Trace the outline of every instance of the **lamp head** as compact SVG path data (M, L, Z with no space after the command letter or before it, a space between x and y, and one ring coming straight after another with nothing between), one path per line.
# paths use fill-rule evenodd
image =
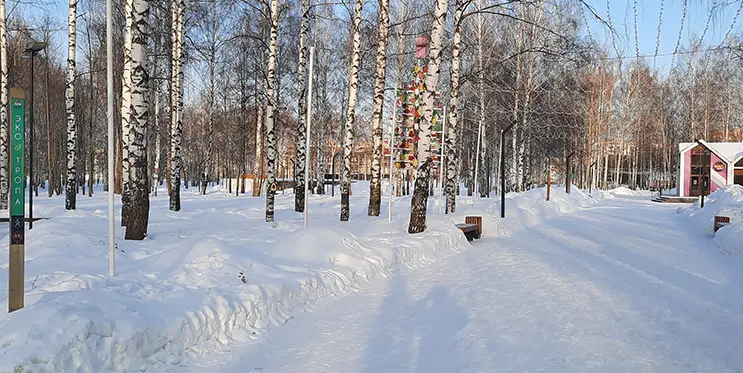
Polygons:
M32 54L35 54L43 50L47 47L47 43L45 42L33 41L35 42L32 42L28 43L27 47L24 51Z

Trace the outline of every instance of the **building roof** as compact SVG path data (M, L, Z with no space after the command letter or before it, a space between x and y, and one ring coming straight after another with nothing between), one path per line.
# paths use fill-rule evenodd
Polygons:
M743 157L743 142L706 142L703 140L698 140L711 151L727 162L732 163ZM697 142L679 143L679 152L683 153L695 147Z

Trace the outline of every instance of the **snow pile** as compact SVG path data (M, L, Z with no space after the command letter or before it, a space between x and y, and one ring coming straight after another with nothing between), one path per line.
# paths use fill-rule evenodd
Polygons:
M376 276L387 276L395 265L421 266L470 247L465 238L452 223L464 221L463 215L482 214L485 237L509 234L551 216L572 212L596 203L604 195L598 191L592 198L574 187L571 196L555 187L548 203L544 188L507 196L508 218L500 219L499 199L478 200L474 209L470 198L460 198L457 214L435 217L437 198L431 198L427 232L416 235L407 235L410 197L396 198L393 210L394 222L366 216L367 191L359 189L351 198L352 212L350 223L338 223L338 198L312 196L310 207L310 229L302 230L301 215L293 211L293 195L277 195L277 225L263 223L264 199L220 194L215 187L207 196L184 193L182 212L169 212L166 192L152 200L149 237L143 242L118 241L116 278L107 276L108 254L105 194L99 193L91 199L80 198L77 211L64 211L61 198L41 199L35 214L52 218L36 224L27 236L26 307L16 313L0 313L0 372L145 372L174 366L205 351L212 351L232 341L245 341L268 327L290 323L291 315L319 298L355 291ZM7 246L0 248L0 303L7 304Z
M619 196L629 196L646 197L657 196L658 192L651 191L647 190L633 190L623 186L622 186L609 190L609 193Z
M688 217L692 225L696 229L700 229L709 234L714 234L714 241L725 253L739 257L743 257L743 223L743 186L737 185L732 185L725 188L717 190L705 198L704 208L700 208L700 201L689 206L679 208L677 212L683 216ZM726 216L731 218L731 224L722 228L715 233L713 228L714 216Z
M471 199L459 204L455 216L472 215L483 215L483 227L484 235L502 236L512 234L538 222L543 219L574 212L593 205L604 199L613 197L602 191L596 190L590 195L573 185L571 189L571 194L566 193L564 186L552 186L550 194L550 201L546 200L547 188L539 188L520 193L507 193L506 198L506 219L501 218L501 211L500 196L494 196L490 199L477 199L474 209Z

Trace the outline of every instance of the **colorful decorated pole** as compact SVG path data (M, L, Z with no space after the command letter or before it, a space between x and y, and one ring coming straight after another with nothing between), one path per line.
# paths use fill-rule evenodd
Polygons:
M10 312L23 308L24 303L25 242L24 235L25 197L24 199L25 175L24 165L25 159L25 98L24 90L13 88L10 91L11 100L10 159L10 215L9 280L9 294L8 303Z

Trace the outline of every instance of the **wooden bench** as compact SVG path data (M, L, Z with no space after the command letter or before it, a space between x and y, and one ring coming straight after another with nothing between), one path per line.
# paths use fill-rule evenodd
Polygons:
M465 223L456 224L456 227L460 229L464 234L468 241L472 241L481 237L482 233L482 216L465 216Z
M714 219L714 229L715 233L717 231L722 227L728 224L730 224L730 217L724 216L715 216Z
M480 237L478 234L478 228L476 224L475 224L459 223L461 224L456 224L456 227L460 229L464 234L468 241L472 241Z

